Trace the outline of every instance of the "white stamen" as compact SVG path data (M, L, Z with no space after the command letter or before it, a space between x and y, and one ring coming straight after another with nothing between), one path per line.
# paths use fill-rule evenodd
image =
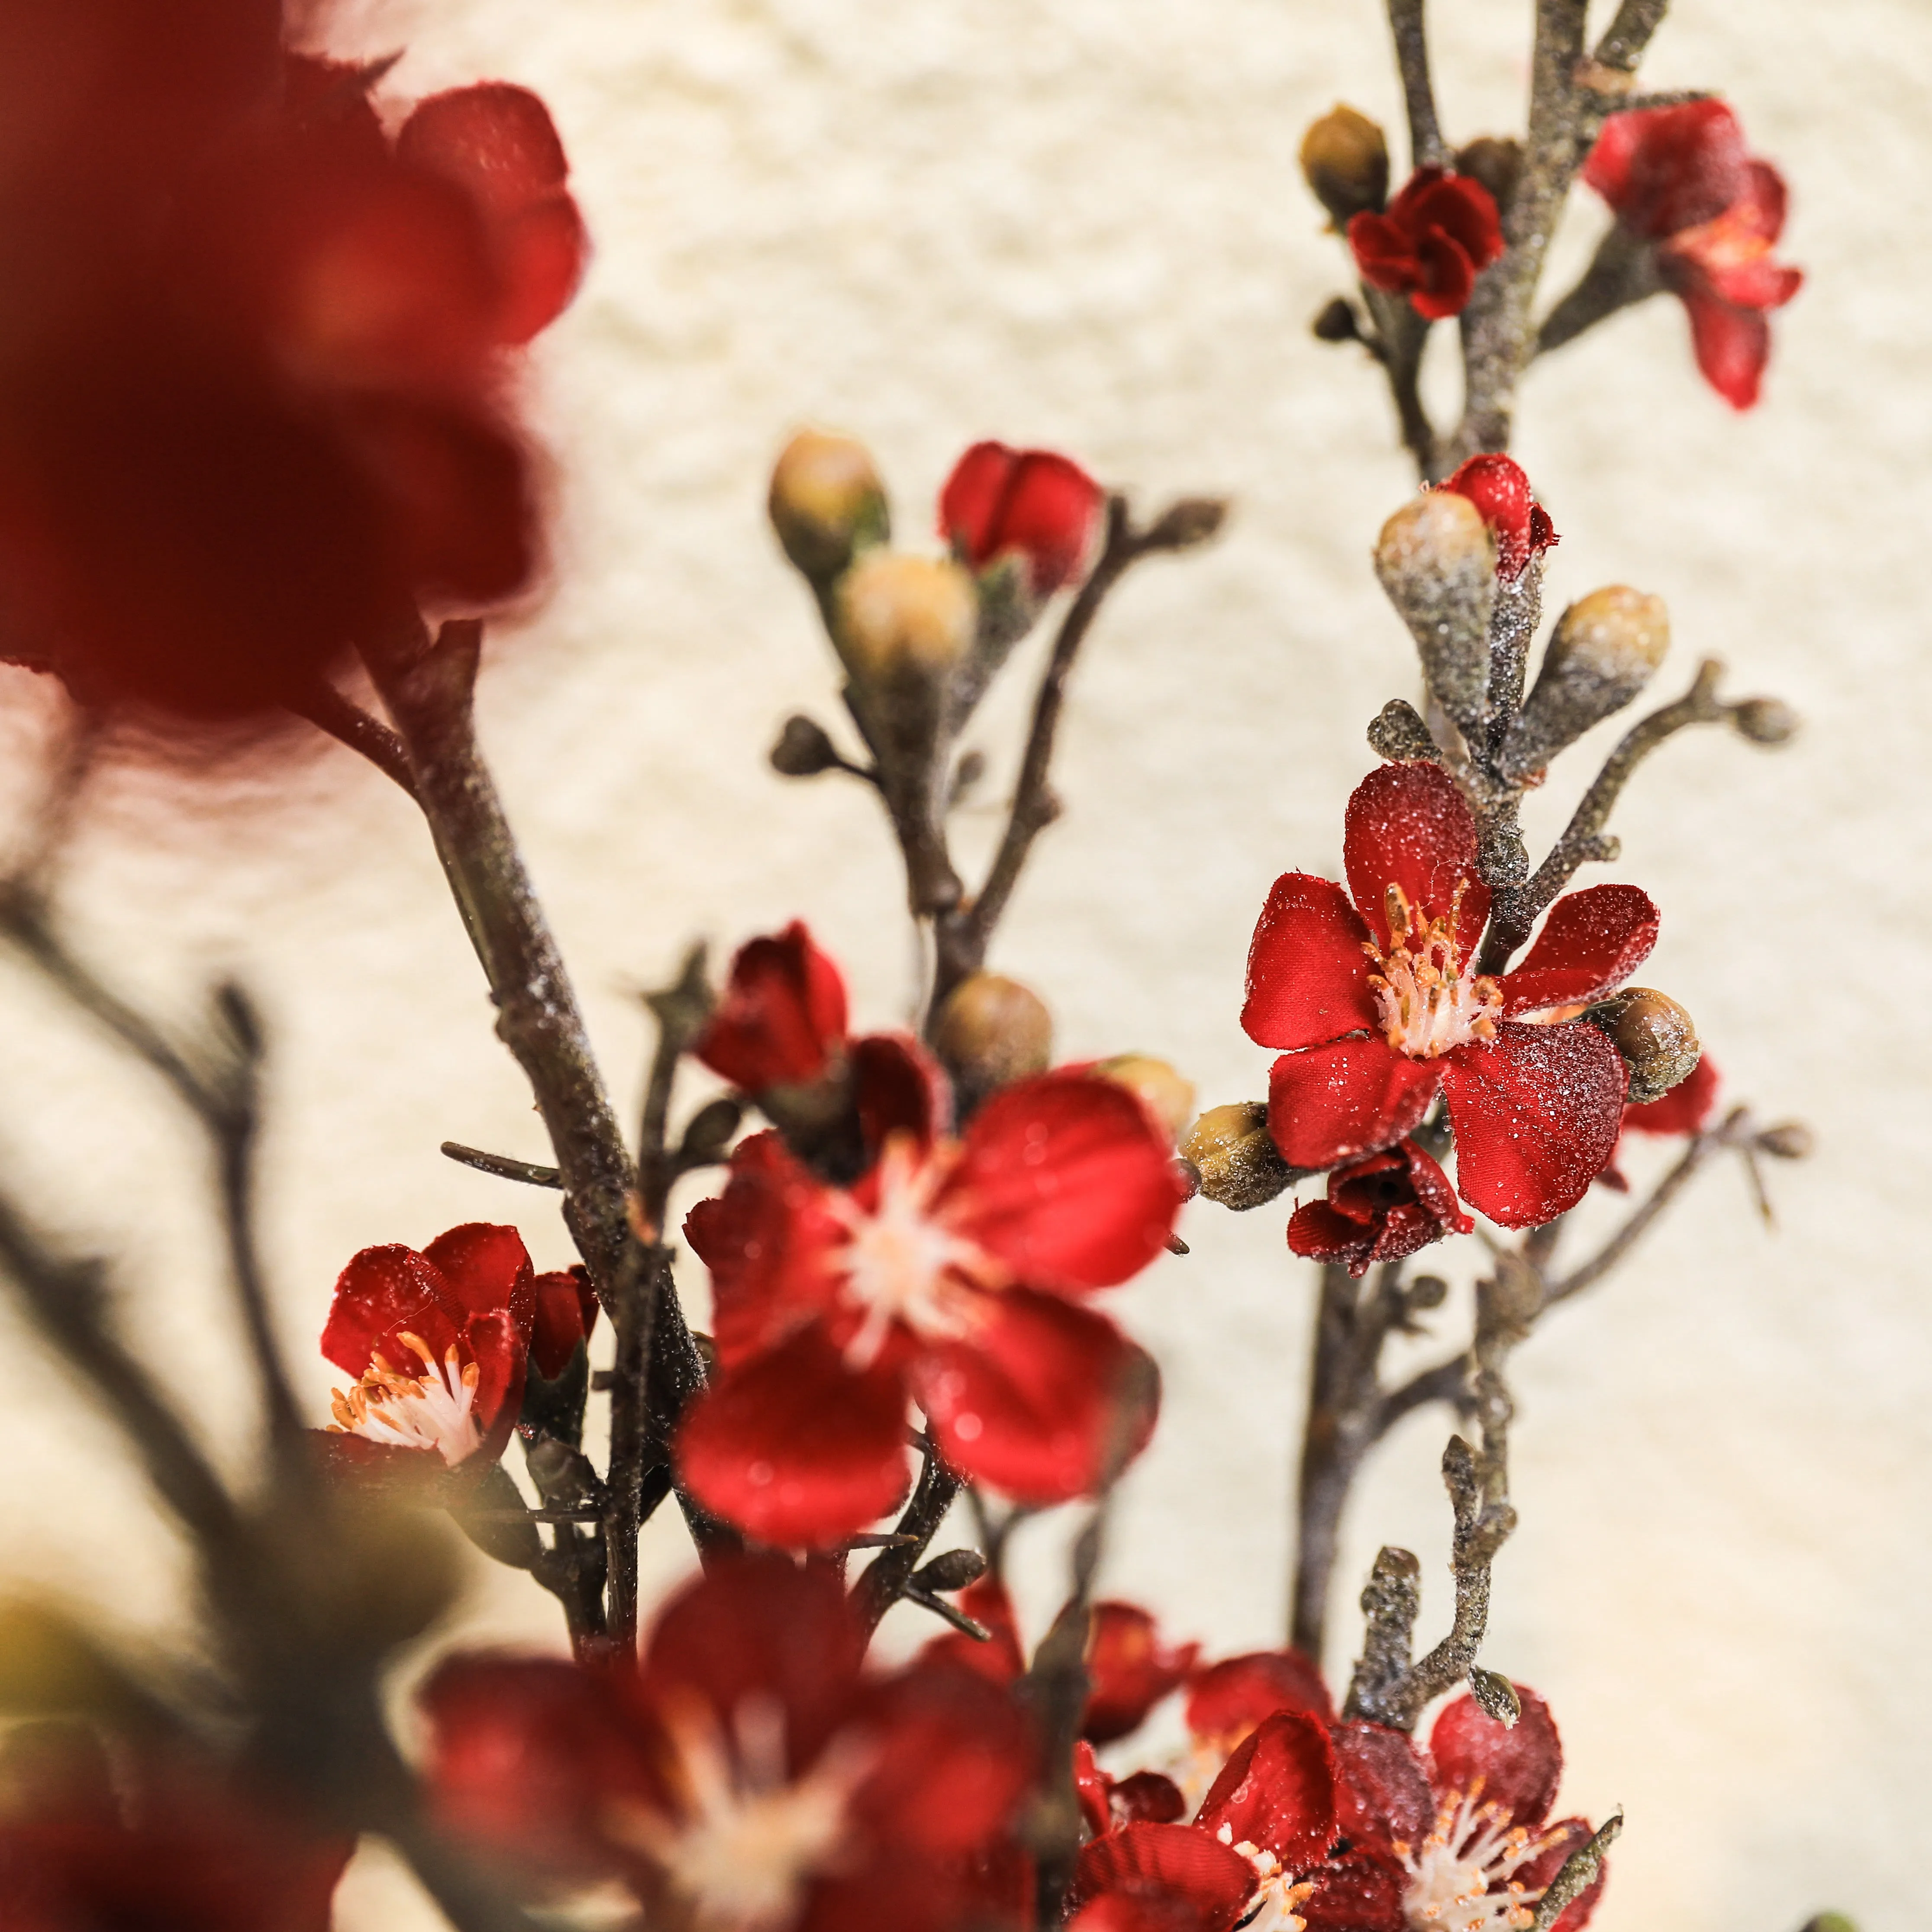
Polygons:
M1311 1882L1297 1882L1272 1853L1247 1840L1233 1841L1232 1825L1223 1823L1215 1836L1248 1862L1256 1874L1257 1886L1238 1923L1241 1932L1305 1932L1306 1922L1294 1910L1314 1890Z
M1557 1833L1534 1836L1525 1828L1506 1824L1507 1814L1498 1804L1479 1804L1480 1781L1473 1790L1444 1799L1430 1834L1419 1846L1395 1846L1411 1877L1402 1898L1406 1920L1414 1932L1515 1932L1532 1926L1544 1888L1526 1888L1514 1875L1558 1842Z
M440 1364L421 1336L404 1331L398 1339L420 1359L422 1367L412 1372L394 1370L379 1353L354 1389L333 1392L332 1429L394 1447L439 1451L448 1467L454 1468L479 1448L484 1436L473 1411L481 1374L474 1360L466 1363L453 1343Z
M608 1822L614 1834L656 1863L682 1911L674 1919L690 1932L782 1932L797 1919L813 1878L836 1868L851 1794L868 1771L872 1754L851 1737L836 1738L812 1768L794 1782L786 1777L783 1712L770 1698L753 1695L735 1707L728 1739L708 1707L694 1702L668 1716L675 1817L633 1804L614 1811Z
M877 1168L877 1205L866 1211L848 1196L834 1197L834 1210L849 1229L850 1238L832 1263L843 1274L844 1298L863 1311L864 1321L844 1350L847 1361L853 1368L863 1370L876 1360L896 1322L903 1323L922 1340L954 1340L970 1331L974 1319L974 1292L1004 1286L1006 1272L992 1256L950 1225L945 1208L934 1212L934 1201L952 1163L941 1151L923 1156L909 1136L890 1136Z
M1387 888L1386 913L1392 938L1386 954L1371 938L1363 948L1379 970L1369 976L1386 1040L1392 1048L1412 1058L1432 1059L1472 1040L1491 1040L1503 1002L1496 981L1462 962L1456 930L1465 887L1457 886L1448 914L1432 921L1422 922L1400 887L1392 884Z

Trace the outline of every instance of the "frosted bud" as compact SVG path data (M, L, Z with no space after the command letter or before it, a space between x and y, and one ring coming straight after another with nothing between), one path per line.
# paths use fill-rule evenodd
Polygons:
M1380 213L1386 202L1390 170L1384 133L1377 124L1352 107L1339 104L1306 130L1299 153L1301 167L1309 187L1330 215L1334 227L1342 230L1358 213Z
M978 606L973 582L966 571L954 562L874 550L860 557L838 580L835 595L834 640L850 675L861 685L884 688L918 683L943 684L974 647Z
M962 1100L969 1107L995 1089L1047 1070L1052 1054L1052 1022L1045 1004L1029 988L1004 976L982 972L970 976L953 990L940 1009L933 1036L933 1048L962 1089Z
M1196 1089L1168 1063L1148 1056L1125 1054L1097 1062L1090 1070L1128 1088L1138 1096L1151 1114L1163 1125L1170 1137L1178 1136L1193 1114Z
M1583 1016L1606 1034L1624 1063L1629 1075L1628 1101L1631 1105L1644 1105L1660 1099L1696 1070L1702 1050L1690 1016L1680 1004L1654 989L1629 986L1589 1008Z
M1801 726L1798 714L1789 706L1778 699L1759 698L1742 701L1731 709L1731 722L1740 734L1750 742L1764 746L1778 746L1790 741Z
M1667 652L1670 636L1667 611L1662 599L1619 584L1598 590L1569 607L1559 620L1545 651L1540 674L1502 748L1504 769L1516 776L1536 771L1588 729L1628 704L1648 682Z
M1210 1109L1201 1116L1181 1142L1179 1151L1199 1175L1202 1195L1236 1211L1250 1209L1274 1200L1289 1186L1298 1172L1282 1160L1268 1130L1266 1103L1231 1103Z
M1466 736L1474 736L1484 712L1490 664L1489 626L1496 594L1497 550L1480 510L1466 496L1449 490L1434 490L1414 498L1385 523L1376 545L1375 564L1382 586L1414 638L1426 678L1443 709Z
M856 439L810 428L795 435L779 456L772 474L769 500L770 519L790 560L815 585L826 586L845 569L858 550L884 542L890 532L886 497L868 451Z

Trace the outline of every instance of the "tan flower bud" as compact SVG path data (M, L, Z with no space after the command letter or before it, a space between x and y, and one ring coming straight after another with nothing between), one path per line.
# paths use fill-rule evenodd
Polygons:
M1003 976L984 972L971 975L954 989L940 1010L933 1037L934 1048L961 1089L962 1103L969 1108L1000 1087L1046 1071L1052 1060L1052 1022L1046 1004L1029 988Z
M1750 742L1765 746L1779 746L1791 740L1800 728L1801 721L1796 712L1778 699L1759 698L1742 701L1732 708L1731 721L1736 730Z
M814 584L827 584L849 565L856 550L885 542L890 532L886 497L868 452L855 439L809 428L794 436L774 467L769 499L769 514L789 559Z
M1606 1034L1624 1062L1629 1075L1628 1102L1642 1106L1660 1098L1694 1072L1701 1057L1701 1048L1690 1016L1681 1004L1658 991L1640 987L1628 987L1587 1010L1583 1016Z
M1508 211L1520 173L1523 153L1522 142L1513 138L1480 136L1466 145L1454 155L1456 172L1476 180L1490 192L1500 214Z
M1497 555L1496 544L1480 510L1468 498L1451 490L1433 490L1414 499L1384 523L1375 550L1375 565L1382 586L1414 638L1425 675L1442 709L1466 735L1473 735L1483 718L1490 667L1489 626L1496 594Z
M1802 1121L1792 1120L1777 1124L1756 1136L1755 1144L1760 1150L1777 1159L1798 1161L1809 1157L1814 1150L1815 1142L1811 1129Z
M1092 1070L1126 1087L1136 1094L1152 1115L1162 1124L1171 1136L1177 1136L1193 1115L1196 1089L1168 1063L1148 1056L1125 1054L1096 1063Z
M1298 1172L1282 1159L1269 1131L1265 1102L1225 1104L1203 1113L1181 1142L1180 1152L1200 1175L1200 1192L1231 1210L1245 1210L1274 1200L1293 1181Z
M1670 637L1667 610L1661 598L1618 584L1595 590L1564 610L1549 642L1538 678L1504 746L1502 758L1505 770L1520 776L1539 770L1583 732L1631 701L1647 683L1666 655Z
M1306 130L1300 151L1300 165L1309 187L1330 215L1334 227L1342 230L1356 213L1379 212L1385 205L1390 174L1389 156L1384 132L1376 122L1348 106L1339 104Z
M970 574L956 562L876 550L860 557L838 581L836 592L834 638L848 669L859 683L874 687L942 683L972 651L976 624L976 597Z

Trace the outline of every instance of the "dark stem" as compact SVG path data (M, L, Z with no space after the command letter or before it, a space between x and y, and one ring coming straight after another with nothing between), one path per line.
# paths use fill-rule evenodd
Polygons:
M1412 166L1445 166L1450 158L1440 131L1430 71L1424 0L1388 0L1388 14L1403 90L1410 135Z
M1420 364L1430 326L1406 297L1390 295L1363 284L1360 291L1364 303L1373 321L1376 333L1369 346L1385 371L1396 411L1402 442L1416 464L1419 480L1426 484L1439 482L1445 474L1442 442L1422 401L1420 388Z
M1348 1426L1355 1391L1346 1371L1352 1343L1357 1288L1345 1267L1330 1263L1322 1268L1307 1412L1300 1449L1297 1486L1297 1532L1292 1582L1290 1643L1318 1662L1323 1654L1327 1609L1341 1515L1360 1453Z
M960 1479L946 1466L935 1450L928 1448L914 1493L892 1532L898 1540L880 1552L861 1576L852 1593L852 1603L863 1628L869 1634L875 1630L886 1612L904 1594L961 1488Z
M406 748L398 734L326 682L319 682L302 700L290 707L296 713L367 759L414 799L418 795Z
M564 1185L558 1168L490 1153L447 1140L440 1144L440 1151L448 1158L496 1178L545 1189L560 1189Z

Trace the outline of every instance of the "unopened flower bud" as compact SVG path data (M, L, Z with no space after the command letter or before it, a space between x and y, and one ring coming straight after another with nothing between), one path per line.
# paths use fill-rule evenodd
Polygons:
M1274 1200L1291 1184L1297 1172L1282 1160L1269 1130L1266 1103L1230 1103L1208 1110L1198 1118L1180 1144L1180 1152L1200 1174L1200 1192L1208 1198L1232 1210L1245 1210Z
M773 470L768 513L790 562L815 585L826 585L849 565L858 549L885 542L890 527L886 498L868 452L852 437L808 429L797 434L782 452Z
M1429 685L1448 715L1467 736L1474 734L1482 718L1490 668L1489 624L1496 594L1496 546L1479 508L1465 496L1437 490L1417 496L1384 523L1375 550L1375 566L1382 586L1414 637Z
M916 1586L931 1592L951 1593L966 1588L984 1575L988 1565L986 1556L976 1550L959 1548L942 1552L914 1573L914 1581Z
M1658 991L1640 987L1628 987L1587 1010L1583 1016L1606 1034L1624 1063L1630 1078L1627 1099L1631 1105L1644 1105L1660 1099L1696 1070L1702 1051L1690 1016L1681 1004Z
M1386 204L1390 172L1389 157L1384 132L1376 123L1354 109L1341 104L1309 126L1299 151L1301 168L1309 187L1329 214L1334 228L1343 229L1357 213L1378 213Z
M954 989L940 1010L933 1039L934 1048L962 1090L962 1101L969 1106L998 1088L1046 1070L1052 1061L1052 1022L1046 1004L1029 988L1003 976L984 972L971 975Z
M1778 1124L1758 1134L1754 1142L1760 1150L1774 1158L1792 1161L1808 1159L1814 1150L1814 1137L1811 1130L1804 1122L1793 1120Z
M1389 700L1367 728L1367 739L1371 748L1384 759L1397 762L1426 760L1440 761L1440 752L1423 718L1406 700L1395 699Z
M1767 746L1780 746L1790 741L1798 730L1801 722L1796 712L1778 699L1760 698L1744 700L1731 708L1731 722L1738 733L1751 742Z
M826 733L814 720L799 714L787 718L778 739L768 754L770 764L781 775L797 778L812 776L837 766L838 756Z
M1480 182L1490 193L1500 212L1508 210L1513 200L1522 161L1522 144L1512 138L1481 136L1458 150L1454 157L1455 172Z
M850 675L860 684L876 688L943 682L972 650L976 622L976 599L970 578L954 562L875 550L859 559L839 580L836 593L835 640Z
M1177 1136L1193 1115L1196 1089L1168 1063L1148 1056L1125 1054L1096 1063L1091 1070L1130 1088L1136 1094L1152 1115L1164 1126L1170 1136Z
M1342 296L1333 297L1318 314L1310 327L1316 340L1329 343L1340 343L1360 339L1360 324L1353 304Z
M1600 588L1564 611L1547 645L1540 675L1502 749L1504 770L1516 776L1536 771L1591 727L1627 704L1643 688L1668 652L1670 632L1667 610L1661 598L1620 585Z
M1845 1915L1832 1910L1816 1914L1802 1929L1802 1932L1859 1932L1856 1923Z

